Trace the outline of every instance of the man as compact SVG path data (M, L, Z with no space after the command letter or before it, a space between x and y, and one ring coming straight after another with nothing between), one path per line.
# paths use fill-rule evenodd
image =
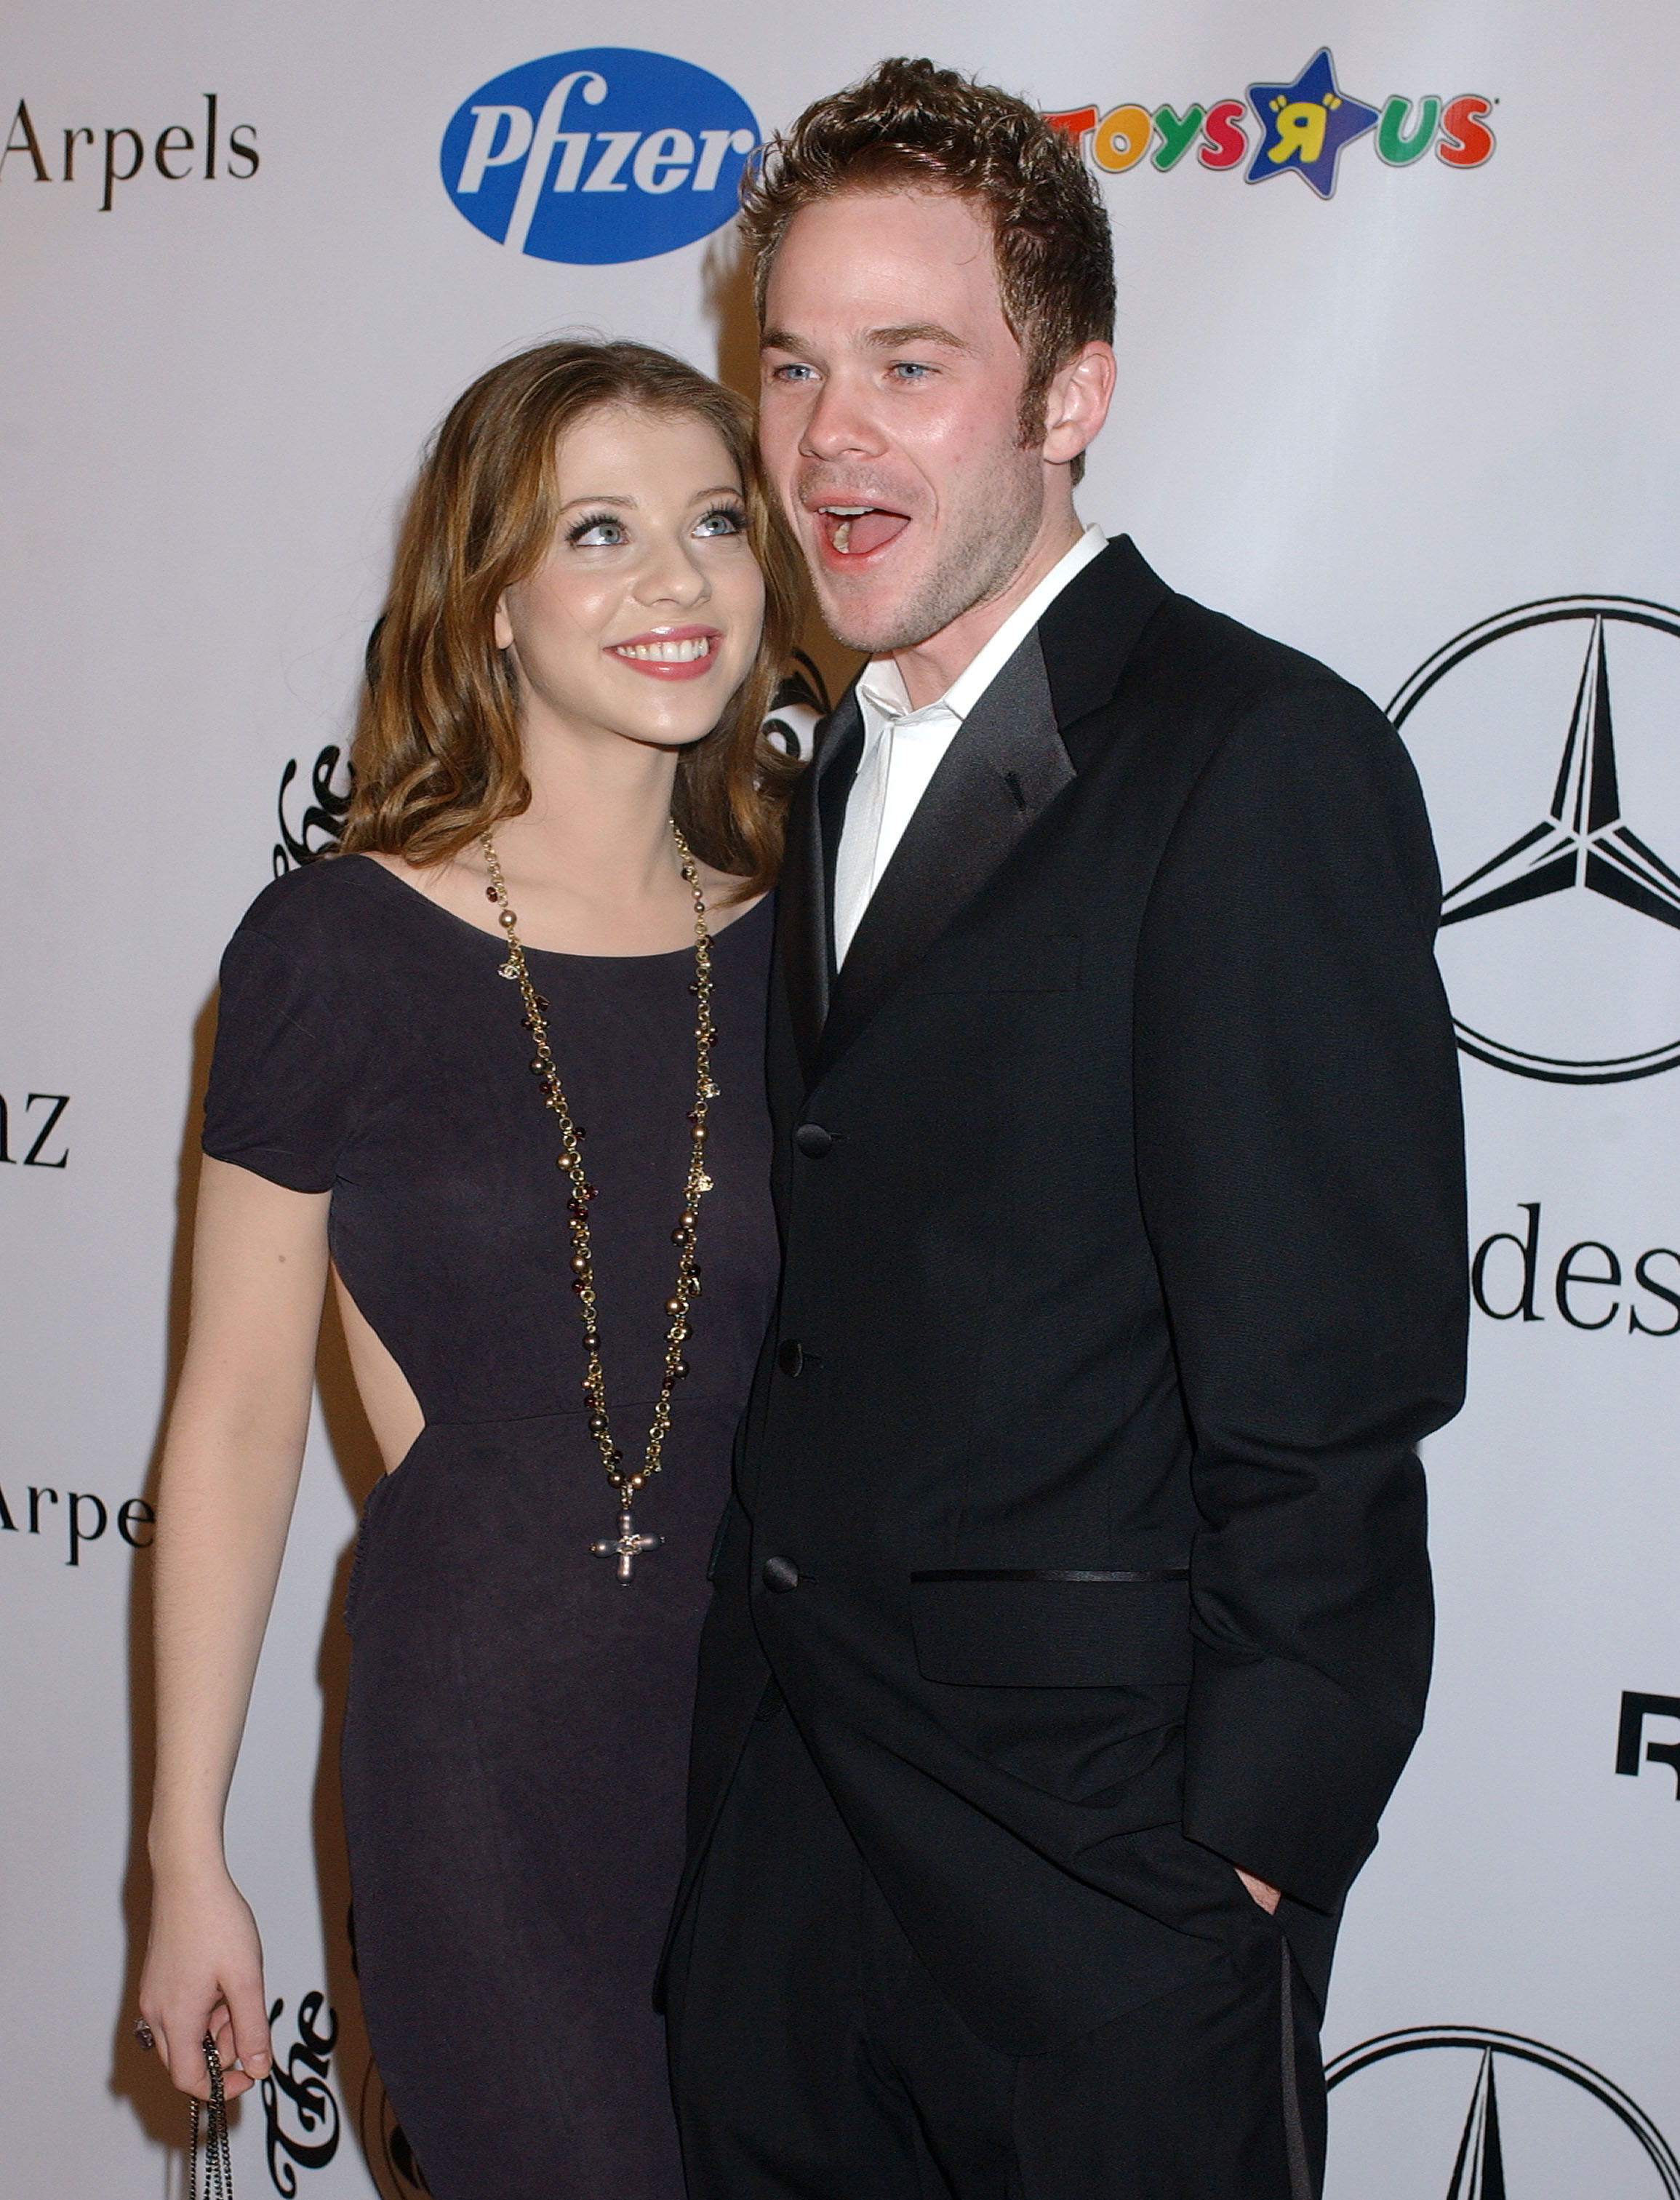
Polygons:
M1460 1132L1453 1037L1431 953L1439 886L1415 777L1381 714L1329 671L1172 594L1129 543L1080 529L1071 491L1114 389L1110 243L1080 156L1018 100L902 60L811 109L771 152L745 204L764 319L763 448L835 635L871 658L829 725L793 807L773 990L770 1059L785 1278L738 1454L738 1499L719 1536L696 1735L691 1863L667 1967L673 2068L692 2193L720 2200L1309 2200L1324 2152L1318 2024L1339 1909L1420 1723L1431 1639L1422 1476L1413 1447L1460 1404L1466 1319Z

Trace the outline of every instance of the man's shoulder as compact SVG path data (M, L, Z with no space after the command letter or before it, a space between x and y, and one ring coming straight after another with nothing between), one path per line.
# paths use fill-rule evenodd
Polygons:
M1377 707L1347 678L1320 660L1188 597L1174 592L1168 598L1144 641L1150 655L1159 661L1176 663L1186 676L1212 691L1256 701L1291 691L1318 690L1369 711Z
M1403 744L1386 713L1362 689L1325 663L1184 596L1174 596L1137 652L1115 699L1122 711L1139 713L1167 738L1169 747L1197 758L1197 770L1215 767L1219 781L1247 791L1244 799L1264 803L1293 799L1286 792L1312 787L1315 800L1329 799L1334 789L1355 806L1399 802L1409 815L1421 805L1414 773Z
M1039 639L1062 727L1107 705L1156 700L1176 713L1225 717L1287 694L1313 698L1332 711L1356 716L1376 713L1375 705L1331 667L1175 590L1150 569L1128 536L1121 536L1072 582L1040 622Z

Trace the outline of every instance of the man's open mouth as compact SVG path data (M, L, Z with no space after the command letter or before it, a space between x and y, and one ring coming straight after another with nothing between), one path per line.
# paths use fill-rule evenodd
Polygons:
M863 557L880 549L895 539L909 524L908 514L881 506L835 503L817 507L817 515L824 529L828 546L837 558Z

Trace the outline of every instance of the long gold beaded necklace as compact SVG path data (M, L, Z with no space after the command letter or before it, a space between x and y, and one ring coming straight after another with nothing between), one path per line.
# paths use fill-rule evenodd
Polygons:
M713 1186L704 1166L708 1108L719 1091L710 1074L710 1056L716 1035L711 1016L711 938L699 870L684 838L673 819L670 824L683 878L692 893L695 918L696 1075L690 1153L682 1212L671 1238L679 1253L673 1294L664 1303L669 1319L663 1372L642 1464L635 1472L625 1472L623 1451L614 1444L608 1417L588 1211L598 1189L588 1183L581 1148L585 1132L573 1120L550 1046L546 1015L549 1004L534 987L492 837L481 836L489 877L487 897L499 906L499 923L506 936L508 954L499 974L518 984L535 1050L530 1069L540 1080L544 1102L559 1124L561 1146L556 1166L569 1179L568 1215L571 1243L572 1292L578 1297L587 1366L582 1386L588 1401L588 1426L620 1506L618 1535L591 1543L594 1554L617 1558L617 1581L629 1585L635 1559L662 1546L664 1537L636 1532L634 1500L662 1465L675 1384L689 1372L682 1357L691 1302L701 1292L696 1257L699 1202Z

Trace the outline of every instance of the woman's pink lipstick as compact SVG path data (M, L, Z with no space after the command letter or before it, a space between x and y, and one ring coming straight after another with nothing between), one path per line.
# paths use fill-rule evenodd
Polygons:
M704 676L715 665L722 633L710 626L688 625L653 629L607 647L606 652L628 668L649 677L665 682L688 680Z

